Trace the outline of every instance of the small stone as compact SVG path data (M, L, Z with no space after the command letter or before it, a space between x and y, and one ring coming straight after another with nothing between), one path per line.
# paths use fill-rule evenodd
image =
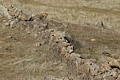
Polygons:
M11 5L8 9L9 15L13 17L15 17L15 15L18 9L15 7Z
M16 45L20 45L21 43L22 42L17 42Z
M71 53L75 50L73 50L73 46L68 46L67 49L69 53Z
M67 47L71 45L71 43L63 42L60 44L64 47Z
M111 57L111 54L109 52L105 51L102 53L105 57L106 56Z
M114 69L112 69L112 71L110 73L111 76L116 77L118 76L118 74L116 70Z
M91 39L92 42L96 41L96 39Z
M42 43L38 42L34 45L36 45L36 47L41 46L41 44Z
M78 60L82 61L81 60L81 55L76 53L71 53L71 55L70 53L71 59L74 59L78 61L79 62Z
M57 31L55 33L54 31L54 36L60 39L60 38L64 38L66 36L65 33L66 32Z
M101 69L103 69L103 71L109 71L111 68L107 63L105 64L101 64Z
M34 53L35 52L39 51L37 49L33 49Z
M41 13L39 17L40 19L45 20L47 18L48 14L46 13Z
M96 76L97 75L97 71L93 69L90 69L90 72L92 76Z
M9 14L12 16L16 15L15 14L15 12L12 8L10 11L9 9Z
M31 18L27 15L22 13L22 15L21 13L18 17L19 20L25 21L29 21L30 19Z
M38 33L34 34L34 37L37 38L38 34L36 34Z
M120 80L120 76L119 74L116 80Z
M61 37L57 39L59 40L57 41L62 42L66 42L65 38L63 37Z
M14 27L14 25L16 22L15 21L11 21L10 24L11 27Z
M3 20L3 23L7 22L7 20Z
M110 67L112 68L116 68L120 69L120 64L117 60L110 58L109 57L109 62L108 62Z
M103 78L110 76L109 72L106 72L103 76Z
M49 32L54 32L56 30L52 29L49 29Z
M118 74L120 74L120 70L119 69Z
M103 21L101 20L100 20L95 24L100 28L104 28L105 26Z
M58 43L65 42L66 42L66 39L64 38L65 36L65 32L57 31L53 31L55 32L51 32L51 38L54 37L54 42Z
M71 56L79 57L80 59L81 55L76 53L75 53L71 53Z
M5 26L10 26L10 24L11 23L7 22L3 24L5 24Z
M40 25L45 28L48 28L48 24L42 23Z
M36 15L34 15L36 16L32 15L32 20L35 22L42 21L40 20L45 20L47 18L48 14L46 13L41 13Z
M14 37L13 36L9 36L6 38L10 39Z
M68 53L68 50L67 52L66 47L62 47L61 51L61 55L62 54Z
M21 13L21 11L17 11L15 14L15 17L18 18L18 17Z

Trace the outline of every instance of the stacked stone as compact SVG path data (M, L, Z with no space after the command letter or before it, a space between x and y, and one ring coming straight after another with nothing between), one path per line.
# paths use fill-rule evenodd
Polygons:
M61 55L63 55L67 58L65 59L73 60L74 60L74 61L76 68L77 74L82 74L79 76L84 77L89 77L86 75L89 75L91 80L96 79L94 78L98 79L96 78L106 79L107 77L111 77L111 76L115 79L119 78L120 73L117 71L120 71L120 63L116 60L112 58L108 57L108 61L107 59L106 63L100 65L102 66L96 64L95 62L97 62L93 59L82 59L80 54L74 53L74 48L73 48L74 46L66 40L66 37L65 32L57 31L53 30L53 31L50 36L50 41L48 42L52 44L55 43L61 48Z
M18 25L23 26L27 27L25 26L35 27L41 27L41 26L45 28L47 27L47 23L44 22L46 18L48 15L47 13L41 13L33 16L32 14L32 16L27 14L23 13L24 12L13 5L11 5L7 7L7 10L9 14L10 18L11 19L7 22L5 22L5 25L8 26L14 27Z
M29 16L25 14L20 10L12 5L10 5L7 9L9 14L11 17L11 19L16 19L25 21L29 21L30 20L30 16Z
M32 23L33 25L33 27L36 40L38 36L39 37L42 37L40 38L44 41L43 42L42 44L47 43L45 44L49 43L50 46L53 47L53 45L57 45L61 49L59 54L63 55L68 61L73 61L75 65L73 65L77 68L75 69L78 76L80 76L81 80L83 78L89 77L90 80L99 79L97 78L102 79L107 79L109 77L113 77L113 80L116 79L116 80L120 80L120 63L116 60L112 58L108 57L107 56L107 60L103 65L101 62L101 65L97 65L95 62L97 61L93 59L85 59L81 58L81 55L74 52L74 46L66 39L66 35L65 32L58 31L53 29L50 29L46 28L47 24L46 25L42 25L45 23L43 22L48 15L47 13L43 13L38 15L29 17L28 15L24 14L24 13L13 6L10 6L8 9L9 14L11 17L10 25L12 25L16 22L17 19L19 24L25 24L25 26L29 26L29 23ZM40 41L37 45L37 46L41 44L41 42ZM38 29L38 27L39 27L42 26L42 28ZM12 21L16 21L15 22L12 23Z
M58 44L58 45L61 49L61 54L68 58L73 51L73 45L72 45L69 43L68 42L65 38L66 37L65 32L57 31L54 30L51 34L50 37L50 42L48 42L52 44L53 42L57 44Z

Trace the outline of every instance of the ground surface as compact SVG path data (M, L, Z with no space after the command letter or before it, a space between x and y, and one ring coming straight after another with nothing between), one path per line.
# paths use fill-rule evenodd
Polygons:
M119 32L119 28L120 24L119 25L120 19L120 4L119 6L120 2L119 0L112 1L114 0L105 0L107 1L101 0L73 0L75 1L69 0L46 0L48 1L40 0L25 0L27 1L21 0L7 0L3 3L8 5L12 3L19 7L21 9L25 10L26 12L27 13L32 14L36 14L42 11L42 12L46 12L50 14L49 15L48 18L56 20L61 22L68 22L78 24L78 23L83 25L87 23L94 24L95 24L99 23L99 21L102 21L106 27L114 29L114 30Z
M13 29L9 28L10 27L6 28L1 26L0 29L0 80L7 80L5 79L12 80L41 80L45 78L43 77L53 77L55 76L59 78L59 77L63 77L67 76L67 67L65 63L58 60L58 58L55 59L55 53L48 48L51 48L47 45L40 46L36 46L36 44L38 41L39 40L35 40L35 38L29 35L26 31L26 30L20 28L20 26Z
M114 58L120 60L120 34L118 33L120 29L119 27L120 25L120 8L119 10L120 2L119 0L114 1L110 0L103 1L105 0L95 0L97 1L91 0L80 0L81 2L78 0L74 1L73 0L69 1L65 0L51 0L43 1L45 0L40 0L40 3L30 0L5 0L4 5L11 4L15 4L15 5L29 14L36 14L40 12L38 11L47 12L49 13L48 19L50 24L50 28L55 28L59 30L66 31L66 33L71 36L67 39L74 44L75 48L75 52L79 53L80 54L85 58L93 58L98 60L98 64L100 62L105 62L101 60L105 55L102 53L106 52L110 54L109 56ZM53 51L49 49L48 45L37 47L35 45L38 41L33 37L28 34L25 30L19 27L12 29L11 28L2 26L3 22L2 21L6 19L1 17L0 18L0 76L1 80L7 80L5 79L12 80L42 80L47 74L47 77L67 77L68 75L67 66L64 62L60 62L58 58L55 58L55 55ZM100 28L95 24L100 20L104 21L105 27L104 29L101 25ZM109 29L109 25L114 27ZM92 39L96 39L93 42ZM78 5L73 5L73 4L77 4ZM67 3L63 2L66 1ZM53 53L53 55L50 54Z

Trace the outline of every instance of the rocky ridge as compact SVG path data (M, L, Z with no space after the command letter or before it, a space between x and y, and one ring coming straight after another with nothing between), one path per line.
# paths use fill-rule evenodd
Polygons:
M24 26L28 28L25 28L28 34L30 34L36 38L36 39L40 39L38 43L36 43L36 46L40 46L46 44L50 45L52 49L56 52L61 59L61 61L65 61L70 68L74 70L70 71L71 74L77 74L75 75L79 78L77 79L93 80L100 79L115 80L119 80L120 78L120 65L119 61L113 58L109 57L104 57L107 59L105 63L104 61L104 64L96 64L96 60L92 59L85 59L79 54L74 52L74 46L69 41L66 37L67 37L65 32L63 32L53 29L49 29L49 25L46 20L46 17L49 15L46 13L41 13L37 15L28 15L24 13L23 12L12 5L8 7L7 8L10 18L8 21L4 21L5 26L13 28L17 26ZM53 80L60 80L56 78ZM51 80L53 79L44 79L47 80ZM66 80L64 79L59 79L62 80ZM23 28L24 30L24 27Z

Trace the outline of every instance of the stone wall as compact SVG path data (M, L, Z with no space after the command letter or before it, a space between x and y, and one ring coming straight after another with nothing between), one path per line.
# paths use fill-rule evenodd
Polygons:
M97 64L95 59L86 59L82 58L82 57L79 53L75 53L74 50L74 46L68 41L66 37L67 37L65 32L63 32L53 29L49 29L49 25L47 21L46 22L46 17L49 15L46 13L41 13L37 15L28 15L26 14L22 11L12 5L6 8L9 14L10 18L8 21L4 21L5 26L13 28L19 26L28 27L31 29L26 31L37 39L40 39L36 46L40 46L46 44L52 47L51 48L51 49L55 50L57 46L59 48L59 52L55 52L58 53L58 57L60 54L61 61L65 60L68 65L68 67L73 68L70 71L71 75L72 73L74 74L81 79L90 80L100 79L115 80L120 80L120 64L117 60L110 57L106 57L106 61L104 63L98 64Z

